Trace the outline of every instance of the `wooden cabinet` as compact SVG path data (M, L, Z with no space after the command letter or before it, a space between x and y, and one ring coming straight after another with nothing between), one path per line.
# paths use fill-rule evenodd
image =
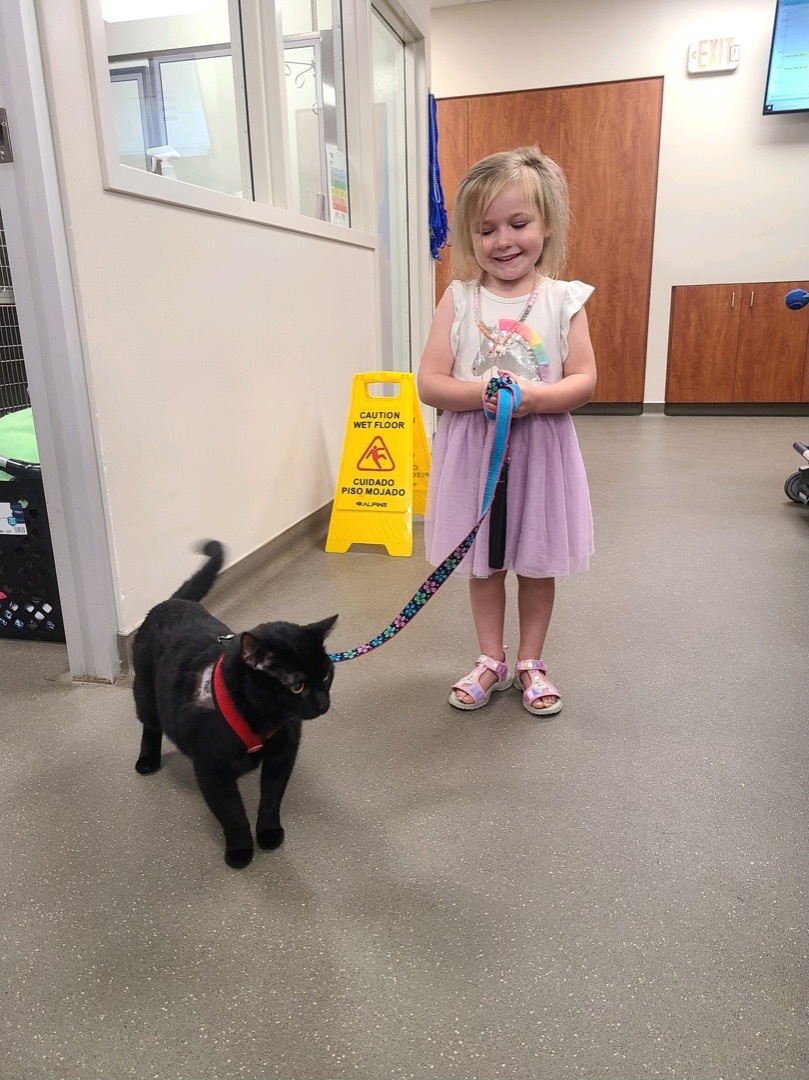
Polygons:
M809 307L795 311L787 308L784 299L787 292L796 288L808 289L809 281L756 283L744 287L739 308L739 329L733 402L809 402L809 387L807 383L807 347L809 343Z
M670 323L669 355L667 371L666 403L716 403L733 401L741 292L741 284L701 286L678 286L673 289Z
M662 79L657 78L439 100L438 104L439 162L449 220L459 180L472 164L489 153L535 143L565 169L570 187L572 222L567 263L562 272L563 278L584 280L596 288L586 308L598 367L598 383L593 402L632 406L631 411L641 411L643 398L662 92ZM449 279L447 251L436 265L436 300L443 294Z
M766 282L674 287L672 297L666 393L666 404L795 404L809 401L807 358L809 343L809 307L794 312L785 306L784 297L790 289L808 287L807 281Z

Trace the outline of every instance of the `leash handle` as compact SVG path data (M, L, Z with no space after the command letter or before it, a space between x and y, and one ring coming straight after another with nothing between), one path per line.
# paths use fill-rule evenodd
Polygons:
M399 614L379 635L358 647L329 655L329 659L335 664L356 658L374 650L393 638L407 625L453 573L471 547L482 523L491 507L497 483L507 455L508 443L512 414L519 406L521 397L519 386L505 373L490 379L483 398L496 401L496 415L492 416L484 407L484 412L487 417L496 421L495 435L490 458L486 486L478 520L468 535L422 584L419 589Z
M521 399L520 387L506 374L491 379L487 387L486 398L494 397L497 405L496 413L494 417L484 408L484 414L490 419L494 419L496 424L494 443L492 448L486 486L481 508L479 525L491 507L496 487L508 449L508 440L512 415L519 406ZM510 395L509 401L500 395Z

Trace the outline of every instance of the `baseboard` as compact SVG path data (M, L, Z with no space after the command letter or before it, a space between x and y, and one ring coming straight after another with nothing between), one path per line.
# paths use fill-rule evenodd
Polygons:
M809 416L809 403L666 403L664 409L665 414L671 416L705 415L724 416L760 416L764 417L791 416Z
M641 415L644 410L643 402L590 402L572 411L574 415Z
M649 402L642 403L632 402L591 402L573 411L573 415L661 415L678 416L697 415L734 416L809 416L809 403L671 403Z
M246 589L255 590L257 581L264 577L274 577L303 550L309 550L315 545L325 543L332 507L331 502L223 571L206 599L206 606L216 613L218 601L226 599L231 602L239 592ZM132 674L132 645L137 628L128 634L118 634L118 649L121 667L117 682L130 682Z

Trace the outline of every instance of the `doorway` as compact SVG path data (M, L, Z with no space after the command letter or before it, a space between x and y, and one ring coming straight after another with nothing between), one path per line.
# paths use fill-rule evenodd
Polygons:
M112 572L111 549L75 295L55 156L36 12L30 0L8 0L0 6L0 109L6 109L4 140L11 148L0 162L0 196L20 339L42 473L71 674L76 679L113 682L120 670L116 594Z
M8 249L2 215L2 206L0 206L0 417L14 411L27 408L30 404L20 332L8 254Z

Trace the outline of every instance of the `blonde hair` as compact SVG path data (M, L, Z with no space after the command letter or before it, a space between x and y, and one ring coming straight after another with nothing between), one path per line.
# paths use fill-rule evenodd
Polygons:
M567 181L561 167L536 146L526 146L493 154L474 164L461 180L452 213L452 227L450 253L451 277L469 281L480 276L481 270L474 253L474 238L493 199L511 185L521 185L534 204L548 232L541 255L536 264L545 276L556 277L562 269L566 256L570 213Z

